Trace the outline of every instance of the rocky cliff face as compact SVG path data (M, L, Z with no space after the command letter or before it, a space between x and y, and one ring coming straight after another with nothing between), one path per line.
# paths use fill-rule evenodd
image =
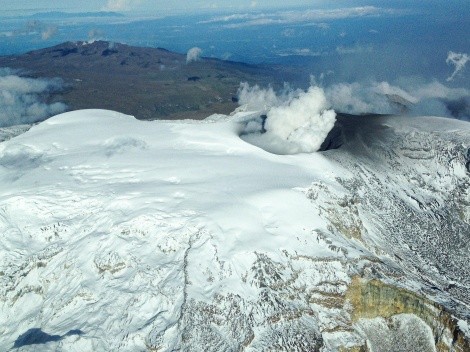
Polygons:
M372 131L367 128L359 132L348 129L346 121L344 132L348 141L347 153L327 152L353 173L353 177L340 177L336 180L344 187L342 193L332 193L318 185L309 190L308 196L324 204L321 208L331 222L330 229L350 239L359 241L381 258L380 263L361 272L360 276L374 279L363 281L354 278L346 296L353 305L352 321L376 318L392 323L397 314L410 314L420 319L432 332L435 350L469 350L468 339L449 312L460 314L468 319L469 292L468 241L470 230L469 216L470 212L469 202L470 176L464 166L469 144L467 131L458 129L443 133L439 131L443 122L429 118L427 123L434 124L434 130L424 131L417 120L411 120L416 130L407 130L410 121L405 119L379 118L383 123ZM410 279L422 283L417 293L400 288ZM416 340L411 350L417 350ZM389 267L384 273L383 266ZM429 347L422 350L433 350Z
M375 279L368 281L354 278L346 295L346 299L352 304L352 320L356 328L363 333L374 350L387 351L434 351L467 351L470 347L468 339L460 329L457 320L448 313L445 308L429 300L425 297L395 286L387 285L380 281Z
M469 285L467 281L468 239L470 232L468 199L469 175L465 168L465 156L470 144L467 131L438 132L444 121L428 119L436 131L401 131L400 124L411 124L403 119L378 117L370 121L356 121L340 118L344 146L324 153L344 167L344 174L336 176L336 187L315 181L304 193L316 206L320 215L328 221L327 231L317 231L313 234L318 245L323 245L331 252L328 258L301 256L285 251L283 261L275 261L268 255L258 253L253 266L242 275L244 282L261 290L255 299L246 300L239 296L221 295L209 304L193 301L187 308L190 319L186 320L182 341L203 341L208 335L214 343L213 350L381 351L470 351L469 338L460 327L458 318L468 319ZM221 339L220 330L229 329L233 337L230 343ZM352 258L349 251L358 247L362 255ZM198 351L198 345L188 344L185 349Z

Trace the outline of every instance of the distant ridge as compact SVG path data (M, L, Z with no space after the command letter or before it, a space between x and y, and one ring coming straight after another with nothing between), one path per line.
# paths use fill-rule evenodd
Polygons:
M281 84L289 79L279 69L211 58L203 58L196 62L186 63L186 55L160 48L140 47L105 41L95 41L89 42L79 41L67 42L51 47L32 51L22 55L0 57L0 67L8 67L22 70L32 77L61 77L65 83L65 90L53 97L53 102L62 101L72 110L94 108L118 111L144 120L159 119L201 119L215 113L229 114L238 106L235 98L241 82L247 82L264 86Z
M69 18L95 17L125 17L125 15L120 13L108 11L90 12L69 12L53 11L48 12L41 12L30 15L29 17L35 19L47 19L62 18L60 19Z

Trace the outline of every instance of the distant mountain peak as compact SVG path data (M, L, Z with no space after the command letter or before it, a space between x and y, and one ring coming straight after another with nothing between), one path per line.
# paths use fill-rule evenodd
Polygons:
M178 54L162 48L148 48L136 47L121 43L111 41L99 40L92 40L90 41L69 41L48 48L40 49L28 52L26 55L31 56L43 56L51 55L51 58L63 58L72 54L88 56L97 56L97 57L120 53L125 56L126 55L137 56L137 53L146 53L146 56L153 54L163 53L167 55L177 56L182 58L184 54Z
M172 52L163 48L142 47L102 40L94 41L69 41L47 48L37 50L21 55L0 58L0 66L16 68L26 71L31 77L61 77L68 88L53 98L65 103L73 110L93 107L124 112L140 119L158 119L203 118L215 113L231 113L238 105L232 99L237 93L240 83L245 81L263 86L276 83L276 76L272 68L225 61L213 58L205 58L190 65L186 64L186 54Z

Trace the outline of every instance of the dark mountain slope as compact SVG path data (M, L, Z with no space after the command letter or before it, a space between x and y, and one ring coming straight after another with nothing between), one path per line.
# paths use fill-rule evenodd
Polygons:
M20 56L0 57L0 66L21 69L26 74L33 77L62 77L67 88L60 94L53 97L53 101L64 101L71 110L90 108L98 108L114 110L133 115L140 119L160 119L203 118L213 113L230 113L237 105L234 98L241 81L264 85L280 83L286 78L282 73L275 69L215 59L203 58L198 61L186 63L186 55L174 53L164 49L135 47L102 41L90 42L68 42L53 47L30 52Z

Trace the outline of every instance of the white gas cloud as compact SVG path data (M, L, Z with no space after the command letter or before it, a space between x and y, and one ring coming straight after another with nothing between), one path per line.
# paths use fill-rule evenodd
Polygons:
M95 41L98 40L102 39L104 37L104 33L102 30L96 29L90 29L88 33L88 38L90 43Z
M334 109L341 112L355 114L377 113L386 114L393 114L404 113L412 115L430 115L454 117L469 119L469 112L470 90L463 88L450 88L437 81L425 83L408 82L404 85L393 85L387 82L349 83L343 83L333 84L325 88L325 94Z
M386 98L377 94L369 87L364 87L358 83L340 83L327 87L325 92L334 108L341 112L355 114L375 112L380 113L388 113L390 108Z
M245 82L240 84L240 87L238 93L239 104L245 107L246 110L254 111L258 111L265 113L273 107L287 104L297 96L301 94L302 90L292 90L289 85L285 84L284 88L276 93L272 87L262 88L257 85L251 86Z
M194 48L189 49L187 53L186 59L186 63L188 64L195 61L199 61L201 57L202 53L202 49L201 49L197 47L192 47Z
M47 40L51 38L56 35L58 31L57 27L53 26L47 26L41 33L41 37L43 40Z
M417 103L418 99L408 93L401 88L393 86L386 82L372 82L368 84L363 84L356 82L354 83L345 83L333 84L325 89L326 95L334 108L342 112L355 114L370 113L393 113L398 112L396 104L396 100L402 98L401 102L405 105Z
M21 77L14 73L16 72L6 69L0 70L0 127L12 126L14 125L34 123L45 119L51 116L66 111L66 106L62 103L55 103L49 104L42 101L41 97L55 91L60 90L62 86L62 82L57 79L45 80L47 79L36 79Z
M447 81L453 81L457 74L458 74L464 69L467 63L470 59L469 55L465 53L456 53L452 51L449 51L447 56L446 63L454 66L454 70L452 74L447 79Z
M323 142L334 125L336 118L336 113L329 108L329 104L322 89L318 87L311 87L306 91L284 89L280 94L276 94L272 88L262 89L257 86L251 87L247 83L240 85L239 94L239 103L243 105L245 109L267 114L264 122L256 119L247 123L242 138L251 143L273 153L282 154L311 153L319 150Z
M39 35L42 40L46 40L50 39L56 35L58 31L57 26L47 24L41 21L37 20L28 21L24 27L11 32L4 32L4 36L14 37L16 36L35 35Z

